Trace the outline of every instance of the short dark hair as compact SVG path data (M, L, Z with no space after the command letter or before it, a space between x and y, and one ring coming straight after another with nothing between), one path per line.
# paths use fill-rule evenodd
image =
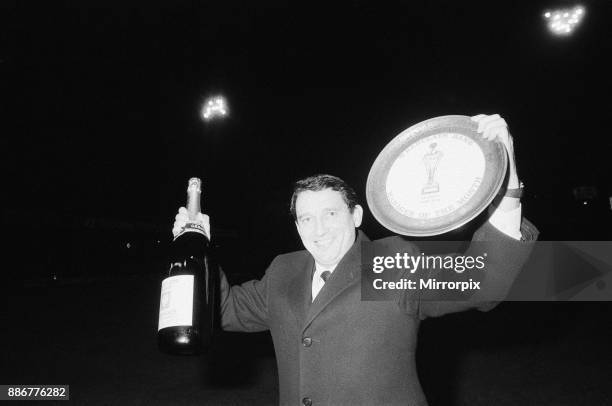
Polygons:
M358 204L357 195L353 188L344 181L338 177L326 174L319 174L299 180L294 183L293 192L290 204L290 212L295 221L297 220L296 209L296 201L299 193L306 191L319 191L329 189L340 192L344 201L347 205L351 213L352 213L356 205Z

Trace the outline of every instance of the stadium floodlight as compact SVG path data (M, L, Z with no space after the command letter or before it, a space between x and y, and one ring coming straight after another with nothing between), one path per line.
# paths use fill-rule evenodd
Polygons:
M215 119L224 118L229 115L229 111L226 99L222 96L214 96L208 98L205 102L202 109L202 117L206 122L211 121Z
M548 27L553 34L561 36L565 36L570 35L581 22L585 14L585 7L578 5L569 9L559 9L547 11L543 14L548 23Z

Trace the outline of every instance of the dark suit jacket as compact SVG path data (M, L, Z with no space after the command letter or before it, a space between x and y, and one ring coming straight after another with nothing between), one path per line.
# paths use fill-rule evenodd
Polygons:
M393 301L361 301L361 242L369 239L360 231L356 241L347 253L313 302L311 302L311 276L315 261L306 250L282 255L275 258L261 280L254 280L230 288L223 275L221 302L222 326L225 330L252 332L270 329L275 349L279 376L280 404L285 405L311 404L339 405L427 405L419 383L415 363L415 355L419 322L424 319L471 308L490 309L494 304L470 300L462 301L424 301L404 293ZM507 290L528 256L532 245L528 240L535 240L538 231L524 219L522 226L523 241L517 241L500 232L487 222L475 233L473 241L486 241L489 258L487 270L499 276L498 281ZM385 241L417 256L417 248L399 237L391 237Z

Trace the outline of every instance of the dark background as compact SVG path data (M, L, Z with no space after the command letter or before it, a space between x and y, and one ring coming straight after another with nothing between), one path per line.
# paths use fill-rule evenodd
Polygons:
M541 14L549 7L575 5L569 2L511 1L433 1L377 2L364 0L323 2L120 2L33 2L0 0L0 120L2 228L8 240L2 273L5 284L0 383L70 383L75 399L92 404L164 404L174 399L202 404L272 402L276 399L275 367L268 335L221 335L218 353L225 351L226 362L169 358L156 353L154 346L160 275L164 270L171 225L178 206L184 205L187 178L197 175L203 179L204 211L210 214L219 255L232 282L261 276L274 255L302 247L287 210L293 180L317 173L332 173L348 181L364 197L367 174L380 150L399 132L424 119L449 114L500 113L508 122L515 141L520 176L527 186L522 211L539 227L544 240L610 240L612 217L608 197L612 195L612 138L609 133L612 38L610 34L611 1L587 1L585 21L570 38L550 35ZM610 335L608 304L504 304L490 314L470 313L423 325L419 366L431 404L573 404L606 404L611 394L603 385L612 375L608 364ZM219 93L226 95L232 114L222 122L204 123L198 114L205 97ZM372 238L390 235L368 212L362 228ZM467 332L446 353L440 350L458 330ZM589 186L597 195L575 197L574 188ZM508 380L498 370L507 366L516 370ZM112 386L120 395L109 398Z

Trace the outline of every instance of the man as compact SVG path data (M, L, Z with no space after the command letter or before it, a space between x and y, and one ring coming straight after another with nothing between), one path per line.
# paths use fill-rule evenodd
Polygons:
M358 228L362 222L363 211L352 188L340 179L329 175L320 175L297 181L291 201L291 211L300 237L306 250L277 256L261 279L230 287L223 275L221 300L222 326L225 330L252 332L270 329L273 339L278 367L281 405L427 405L420 386L415 365L416 338L421 320L471 308L490 309L492 304L475 301L424 301L407 293L392 301L361 301L361 243L369 240ZM536 238L537 230L525 220L521 224L520 203L515 190L496 205L490 218L475 234L473 241L485 241L490 260L487 270L495 273L507 288L528 257L532 241ZM497 115L489 116L480 115L472 118L479 123L478 131L489 140L498 138L505 146L509 155L508 189L520 189L512 144L505 121ZM390 243L401 246L404 251L419 255L415 246L397 237L391 237ZM186 210L181 207L172 232L178 233L187 221ZM199 221L209 230L208 218L200 214Z

